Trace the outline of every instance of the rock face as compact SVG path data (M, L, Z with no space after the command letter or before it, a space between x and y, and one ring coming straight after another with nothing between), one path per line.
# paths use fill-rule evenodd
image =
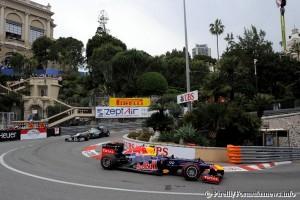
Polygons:
M283 116L279 117L267 118L263 118L263 123L268 124L269 127L265 130L272 129L283 129L288 131L289 139L288 141L288 137L279 137L279 146L289 146L289 142L291 147L300 147L300 113L296 114ZM263 131L266 128L262 128Z

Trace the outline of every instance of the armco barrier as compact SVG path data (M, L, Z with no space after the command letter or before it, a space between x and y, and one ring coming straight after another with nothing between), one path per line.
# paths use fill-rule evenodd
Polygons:
M191 146L166 143L152 143L136 140L129 138L128 138L127 135L123 136L123 141L125 145L125 148L128 148L136 146L147 145L155 145L157 153L161 153L167 155L173 155L176 157L181 158L196 159L200 158L205 161L210 162L228 162L227 152L226 148L209 147Z
M229 161L229 162L237 164L246 163L259 163L272 162L287 161L300 160L300 148L284 147L276 147L254 146L239 146L229 145L227 146L227 150Z

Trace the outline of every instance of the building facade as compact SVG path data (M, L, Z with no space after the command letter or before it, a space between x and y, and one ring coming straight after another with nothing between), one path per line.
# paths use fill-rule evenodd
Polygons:
M29 0L1 0L0 3L0 63L4 65L6 64L13 53L17 52L25 55L29 55L32 43L38 38L42 36L46 36L53 39L53 30L55 26L52 17L54 13L51 11L51 7L49 4L45 6Z
M29 117L35 115L37 119L44 119L48 117L47 109L49 106L53 106L58 98L59 91L61 86L59 83L59 79L55 78L47 77L33 77L28 80L28 84L30 93L30 96L23 96L24 106L24 119L27 120L31 118Z
M300 44L300 34L299 29L295 28L293 30L292 28L292 33L288 36L287 49L289 53L290 53L292 57L299 60L300 62L300 60L299 56L297 52L293 51L293 46L296 44L298 44L298 48L300 48L299 46Z
M208 48L207 44L200 44L202 45L196 44L194 48L192 50L192 56L195 57L196 55L200 55L211 56L211 48Z

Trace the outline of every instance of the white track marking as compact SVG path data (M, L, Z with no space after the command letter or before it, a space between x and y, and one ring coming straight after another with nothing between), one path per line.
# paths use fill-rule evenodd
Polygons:
M247 170L237 166L225 166L223 167L225 172L234 172L247 171Z
M12 171L23 175L42 180L50 182L58 183L62 184L75 186L89 188L107 190L119 191L128 192L141 193L154 194L173 195L193 196L206 196L205 193L193 193L175 192L165 192L161 191L141 190L136 190L132 189L120 188L101 186L84 184L73 182L64 181L56 179L49 178L33 174L19 170L10 166L5 162L4 157L8 154L17 150L21 148L16 148L2 154L0 157L0 164L4 167Z
M293 162L291 161L283 161L281 162L274 162L275 166L281 165L290 164Z

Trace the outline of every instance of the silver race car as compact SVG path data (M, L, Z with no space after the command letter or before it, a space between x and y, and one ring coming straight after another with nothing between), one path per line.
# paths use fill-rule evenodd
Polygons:
M92 128L91 128L87 131L81 132L71 135L69 136L71 137L65 138L66 143L67 142L73 142L88 141L89 139L93 139L102 137L106 137L110 136L110 132L107 128L103 126L98 126L100 127Z

